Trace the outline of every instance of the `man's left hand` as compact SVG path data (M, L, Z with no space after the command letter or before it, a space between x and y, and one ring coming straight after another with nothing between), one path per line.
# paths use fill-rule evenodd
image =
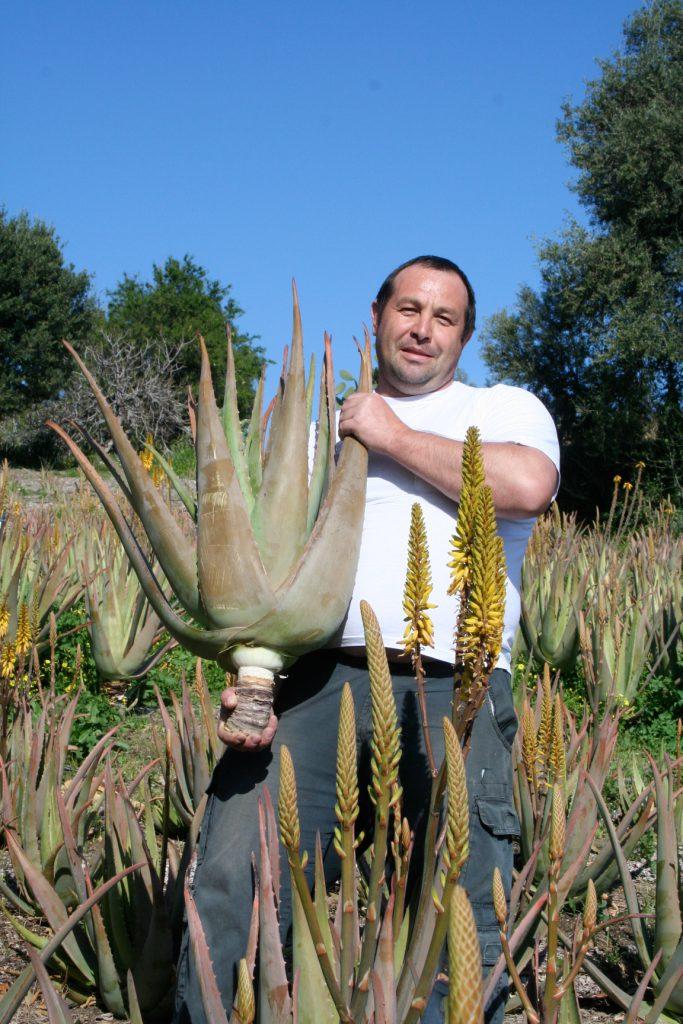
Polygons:
M381 396L375 393L354 393L345 399L341 411L339 423L339 437L352 435L370 450L389 455L394 449L397 440L408 428L395 414Z

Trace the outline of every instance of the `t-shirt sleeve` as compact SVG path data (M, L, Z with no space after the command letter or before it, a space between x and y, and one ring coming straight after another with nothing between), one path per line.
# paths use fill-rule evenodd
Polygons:
M501 384L482 394L487 406L479 410L482 436L483 441L510 442L525 445L541 451L552 461L558 471L558 486L559 484L560 458L559 445L555 424L550 414L544 405L535 395L521 388Z

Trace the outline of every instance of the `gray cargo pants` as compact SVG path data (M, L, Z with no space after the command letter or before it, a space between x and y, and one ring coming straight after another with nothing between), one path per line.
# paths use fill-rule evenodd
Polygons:
M371 709L368 673L363 659L347 656L341 651L321 651L300 658L283 681L274 705L280 721L271 749L254 754L228 749L215 769L199 841L192 890L207 938L214 968L226 1010L232 1006L236 965L246 950L252 891L251 853L258 850L257 798L264 784L277 804L280 747L285 744L292 754L298 785L302 848L309 851L311 866L316 831L320 832L328 884L339 877L339 862L333 845L337 727L341 689L348 680L353 692L357 719L361 813L356 829L372 835L372 806L367 796L370 763ZM491 894L492 869L498 865L509 893L512 870L512 840L520 832L512 800L511 746L517 727L508 672L496 669L491 678L488 697L475 723L466 769L470 806L470 856L461 878L472 904L480 939L485 973L498 958L500 945ZM410 667L391 665L402 740L401 778L405 814L416 833L416 853L420 853L420 825L425 823L431 784L425 754L414 680ZM444 715L450 715L453 685L452 667L443 663L427 663L426 694L433 749L438 764L444 756L441 722ZM179 1024L207 1024L186 929L179 958L175 1022ZM279 920L284 937L292 924L289 871L283 869ZM447 986L438 983L422 1024L438 1024L444 1019L441 1004ZM486 1015L487 1024L502 1022L507 990L503 982Z

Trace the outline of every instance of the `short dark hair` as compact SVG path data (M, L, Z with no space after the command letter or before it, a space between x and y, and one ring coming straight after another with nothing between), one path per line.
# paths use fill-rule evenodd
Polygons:
M386 277L379 290L376 297L378 322L380 321L386 305L393 293L395 280L399 273L409 267L417 265L444 272L454 273L460 278L466 288L468 300L462 337L466 342L474 332L476 315L476 305L475 294L469 279L459 266L447 258L431 255L424 255L408 260L396 268Z

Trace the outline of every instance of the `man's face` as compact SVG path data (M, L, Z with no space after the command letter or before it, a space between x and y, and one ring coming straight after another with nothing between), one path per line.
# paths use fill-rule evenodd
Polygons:
M457 274L414 265L402 270L394 282L394 290L379 320L376 302L372 306L373 323L379 367L379 392L394 397L425 394L441 389L451 382L465 342L462 341L468 298L465 285Z

